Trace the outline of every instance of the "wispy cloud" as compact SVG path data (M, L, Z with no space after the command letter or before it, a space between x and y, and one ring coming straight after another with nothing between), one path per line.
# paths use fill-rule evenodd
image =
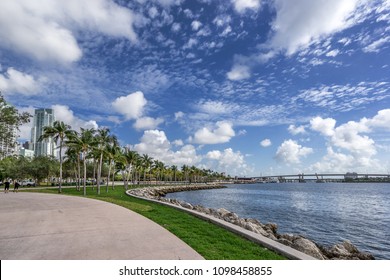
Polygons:
M389 98L388 89L388 82L362 82L355 85L342 85L322 86L318 88L312 88L307 90L303 90L300 94L292 98L292 102L298 104L302 102L307 103L314 107L329 108L333 111L349 111L363 106L367 106L369 103Z

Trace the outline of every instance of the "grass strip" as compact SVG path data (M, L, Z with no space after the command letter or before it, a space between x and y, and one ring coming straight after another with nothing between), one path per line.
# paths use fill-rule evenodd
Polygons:
M113 190L110 189L107 194L103 188L100 196L91 188L87 188L87 197L104 201L119 205L142 215L162 226L185 242L200 254L207 260L279 260L285 258L257 244L218 226L171 207L131 197L126 195L123 187L118 186ZM83 192L75 190L74 188L63 188L62 195L71 195L82 196ZM58 194L58 189L49 189L35 190L29 189L32 191Z

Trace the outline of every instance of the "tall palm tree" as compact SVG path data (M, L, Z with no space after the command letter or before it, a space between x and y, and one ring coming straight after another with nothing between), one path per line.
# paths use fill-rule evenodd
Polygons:
M134 177L136 169L136 164L139 157L139 154L135 151L127 150L125 154L125 156L129 165L129 170L127 180L128 182L130 179L130 175L132 180L134 183Z
M178 169L179 168L175 165L172 165L170 169L172 170L174 177L174 182L178 181L177 180L177 177L176 177Z
M156 186L158 182L158 181L162 181L162 175L164 171L165 167L164 163L158 160L154 160L154 168L156 172Z
M153 158L147 155L148 154L143 154L141 158L142 158L142 162L144 169L144 183L146 179L146 171L148 171L149 175L149 179L150 177L150 173L153 162Z
M62 156L62 149L65 139L69 137L71 133L71 126L64 123L65 122L59 121L55 121L52 126L45 126L43 129L43 133L39 140L42 140L52 138L54 141L59 147L60 170L59 188L58 192L61 193L62 191L62 163L63 165Z
M188 180L189 182L188 175L190 169L189 166L185 165L183 165L181 169L184 174L186 183L187 184Z
M117 156L120 152L120 147L119 145L116 137L112 137L112 141L109 143L108 144L106 148L107 156L109 163L109 167L106 185L106 192L108 192L110 176L111 174L111 170L114 165L115 168L115 163L117 158L119 158ZM112 181L113 187L114 185L114 178ZM115 175L115 171L114 169L113 175Z
M74 169L76 181L76 190L79 191L80 189L80 162L79 151L69 146L65 153L65 162L67 162L72 166L74 166Z
M134 165L135 163L135 169L134 167L136 180L137 181L139 185L139 183L141 179L141 175L143 171L144 170L143 165L142 157L138 154L137 155Z
M130 176L134 173L135 169L135 165L139 156L137 152L136 151L132 151L127 148L125 148L122 152L121 159L123 179L126 191L128 188L128 183L130 179Z
M75 149L80 151L82 157L84 170L84 175L83 186L84 196L86 196L86 174L87 172L86 159L95 144L96 141L94 137L95 131L94 129L88 129L80 128L81 132L79 133L75 132L71 134L68 141L68 145L75 148Z
M104 154L107 153L107 146L112 140L113 142L113 138L114 137L109 134L109 129L107 128L102 128L104 129L100 129L97 131L96 140L96 146L95 148L98 154L99 158L97 174L97 186L98 194L100 194L101 173L102 172L103 158Z

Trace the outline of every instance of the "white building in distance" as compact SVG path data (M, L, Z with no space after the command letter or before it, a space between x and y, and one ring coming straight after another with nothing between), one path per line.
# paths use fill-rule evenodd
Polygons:
M35 157L40 156L52 156L56 157L56 144L52 138L47 139L39 141L39 139L42 135L45 126L52 126L55 120L54 111L53 109L36 109L35 111L33 125L31 133L30 149L34 151Z

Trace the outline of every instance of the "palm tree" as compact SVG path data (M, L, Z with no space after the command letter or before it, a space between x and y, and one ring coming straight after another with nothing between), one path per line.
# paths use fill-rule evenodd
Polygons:
M135 170L135 168L134 168L138 158L139 158L139 154L135 151L132 151L127 148L125 148L122 153L121 159L123 166L123 179L126 191L128 188L128 183L130 179L130 177Z
M179 168L175 165L172 165L170 169L171 169L174 175L174 182L176 182L177 178L176 177L178 169Z
M80 128L81 132L79 133L75 132L71 134L68 141L68 145L75 148L76 150L80 151L82 157L84 170L84 177L83 184L84 196L86 196L86 171L87 173L86 159L88 155L92 149L95 144L96 141L94 137L95 130L93 129L88 129Z
M100 194L100 188L101 176L103 161L103 157L106 152L107 154L107 146L112 140L113 142L113 137L109 135L109 129L107 128L102 128L104 129L100 129L97 131L96 140L96 146L95 148L98 154L99 158L97 174L97 186L98 194Z
M58 192L61 193L62 191L62 163L63 165L62 158L62 149L65 139L68 138L71 132L71 126L64 123L65 122L59 121L55 121L52 126L45 126L43 129L43 133L41 137L39 139L40 141L46 139L53 138L54 141L59 147L60 171L59 188Z
M112 167L113 165L115 168L115 163L117 158L119 158L117 156L120 152L120 147L116 138L117 137L113 137L111 142L109 143L108 144L106 148L107 156L109 163L109 167L107 179L106 188L106 192L108 192L110 176ZM112 185L114 188L114 178L112 181ZM115 176L115 171L114 169L113 176Z
M156 172L156 186L158 181L162 181L162 175L165 169L165 167L164 163L158 160L154 160L154 168Z
M129 181L131 175L131 180L134 182L135 173L136 169L136 165L138 160L140 156L139 155L136 151L127 150L125 154L126 159L129 164L129 171L127 181Z
M74 169L76 181L76 190L79 191L80 189L80 162L79 151L78 151L72 147L68 147L68 148L65 153L66 154L65 159L65 163L69 163L72 166L74 166Z
M135 168L134 168L136 180L138 185L141 179L141 175L143 171L144 168L143 167L142 157L137 153L137 155L134 165L135 163ZM137 176L138 173L138 178Z
M141 158L142 159L142 163L144 168L144 183L146 179L146 171L150 172L149 173L149 177L150 177L150 173L153 162L153 159L146 154L143 154Z
M185 165L183 165L181 169L184 174L186 183L186 185L189 180L188 177L188 173L190 169L189 166Z

